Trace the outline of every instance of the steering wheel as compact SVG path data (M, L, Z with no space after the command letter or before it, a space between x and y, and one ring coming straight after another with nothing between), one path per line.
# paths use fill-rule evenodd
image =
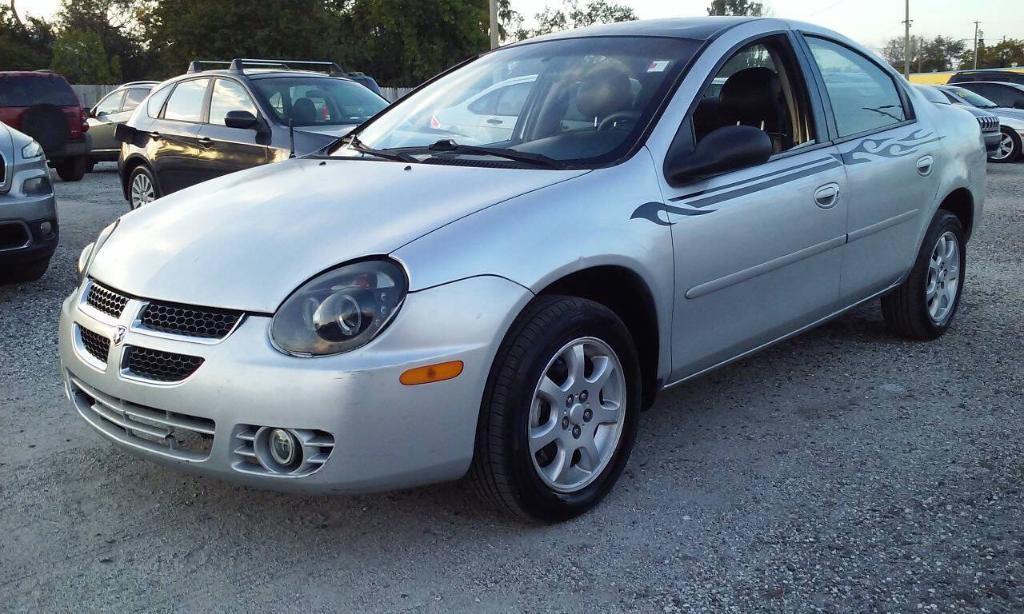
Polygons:
M616 123L621 120L627 120L633 122L640 118L641 113L639 111L627 110L612 113L601 120L598 126L598 131L601 131L617 127Z

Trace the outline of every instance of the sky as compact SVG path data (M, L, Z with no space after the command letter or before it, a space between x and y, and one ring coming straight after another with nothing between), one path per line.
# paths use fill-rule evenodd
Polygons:
M840 32L872 48L881 48L888 39L903 36L904 2L900 0L763 0L773 16L812 22ZM927 37L942 35L973 41L974 21L978 20L987 40L991 41L1003 38L1024 38L1024 8L1021 0L911 0L912 34ZM706 14L707 0L616 0L621 4L632 6L640 18L682 17ZM20 13L49 17L56 12L60 0L18 0L16 4ZM530 20L547 5L560 6L562 0L511 0L513 8Z

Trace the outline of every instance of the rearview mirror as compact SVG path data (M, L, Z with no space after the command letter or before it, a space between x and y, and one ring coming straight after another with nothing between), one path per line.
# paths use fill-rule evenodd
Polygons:
M248 129L255 128L257 124L257 118L251 112L242 110L228 111L225 117L225 126L233 128Z
M700 140L693 151L682 154L666 163L665 168L666 177L671 185L679 185L692 181L764 163L772 156L773 145L769 136L762 130L748 126L726 126L715 129Z

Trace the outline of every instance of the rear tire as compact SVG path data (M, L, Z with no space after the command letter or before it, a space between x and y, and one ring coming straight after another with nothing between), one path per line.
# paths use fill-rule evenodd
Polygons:
M963 288L966 268L966 247L963 228L958 218L950 212L940 209L936 214L927 232L914 265L907 279L892 292L882 298L881 303L883 315L890 331L902 337L919 340L933 340L944 334L949 327L958 309Z
M155 179L149 168L144 165L140 165L133 169L129 176L128 191L129 207L134 210L160 197L159 189L157 187Z
M1001 127L1002 137L999 145L996 151L988 157L989 161L995 163L1010 163L1015 161L1021 156L1022 146L1022 139L1013 129L1006 127Z
M87 156L76 156L78 157L68 158L58 161L55 165L58 175L64 182L76 182L82 180L86 172L88 161Z
M35 281L43 277L48 269L50 258L38 260L18 265L0 275L0 280L7 282L11 282L18 283Z
M548 522L568 520L591 509L609 492L625 466L635 441L641 400L639 363L634 343L626 327L612 311L594 301L564 296L543 296L536 299L516 320L498 351L484 393L470 480L482 498L504 511L523 517Z

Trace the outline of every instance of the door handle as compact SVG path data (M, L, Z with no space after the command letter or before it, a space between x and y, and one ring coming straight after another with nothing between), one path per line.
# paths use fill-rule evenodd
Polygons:
M206 136L202 138L198 139L198 143L201 147L208 148L214 146L214 141Z
M817 189L814 194L814 200L817 206L824 209L832 208L838 202L839 194L839 186L835 183L830 183L822 186Z
M934 162L934 157L927 155L918 159L916 163L917 171L921 176L928 176L932 170Z
M492 119L488 119L485 121L489 124L495 125L499 125L503 124L503 121L498 119L490 118Z
M162 136L159 132L153 131L148 133L151 139L156 140L162 140Z

